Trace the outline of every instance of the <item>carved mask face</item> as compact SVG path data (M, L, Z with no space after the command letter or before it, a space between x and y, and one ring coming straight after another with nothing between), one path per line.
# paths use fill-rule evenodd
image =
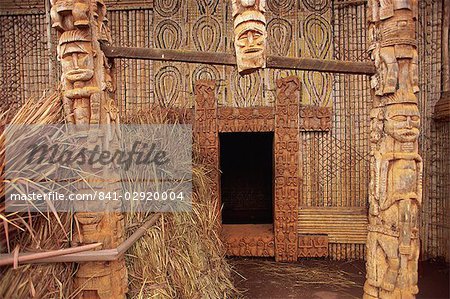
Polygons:
M235 33L235 47L238 69L241 74L257 68L265 67L265 56L266 38L267 36L264 16L258 11L249 10L236 17L234 33Z
M94 69L94 55L91 50L91 46L89 42L81 41L79 42L73 42L65 43L60 46L60 56L61 60L62 70L66 79L72 83L79 81L89 81L93 77Z
M385 130L387 134L388 134L396 140L402 142L413 142L417 140L419 134L420 118L418 109L416 104L393 104L386 107L385 120Z

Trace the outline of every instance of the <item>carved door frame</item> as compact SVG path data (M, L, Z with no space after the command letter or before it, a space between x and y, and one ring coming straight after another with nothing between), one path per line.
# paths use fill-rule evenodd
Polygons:
M297 77L293 76L277 80L277 99L274 107L258 107L246 108L218 107L216 96L216 82L212 80L200 80L195 83L194 128L194 141L204 162L211 166L210 177L212 181L211 192L216 209L220 209L221 203L219 162L220 156L219 133L226 132L274 132L273 156L274 160L274 174L273 183L274 189L273 228L274 232L273 240L263 239L265 250L256 250L247 255L275 256L275 261L296 261L298 257L298 234L297 230L298 216L298 202L300 194L300 156L299 119L300 83ZM256 241L254 247L259 246ZM274 248L265 248L270 245Z

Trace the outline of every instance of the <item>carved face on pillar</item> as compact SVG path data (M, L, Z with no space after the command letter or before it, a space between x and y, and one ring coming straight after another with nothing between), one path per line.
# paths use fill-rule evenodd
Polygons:
M264 10L264 1L250 0L233 1L234 31L235 38L234 40L237 63L239 73L244 74L256 69L265 67L265 52L267 35L266 28L266 20L263 14Z
M386 107L385 116L385 129L386 133L396 140L400 142L413 142L417 140L419 134L420 118L418 108L416 104L408 103L402 104L391 104Z
M65 88L64 92L65 96L72 99L88 97L100 89L90 84L94 74L94 59L96 55L92 48L89 38L82 31L72 30L63 33L60 38L60 42L58 48L58 54L61 62L63 75L63 80L65 84Z

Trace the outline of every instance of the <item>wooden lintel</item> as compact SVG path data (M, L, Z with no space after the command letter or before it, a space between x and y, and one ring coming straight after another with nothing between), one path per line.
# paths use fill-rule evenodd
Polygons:
M148 48L134 47L117 47L102 45L102 49L108 58L121 58L183 62L192 63L197 63L221 65L236 65L236 60L234 55L229 53L213 52L206 52L182 50ZM350 61L330 60L307 58L293 58L274 56L268 56L266 62L267 68L272 68L298 70L305 70L336 73L361 74L371 75L375 73L375 66L370 62L356 62Z
M331 60L307 58L296 58L273 56L268 56L266 62L268 68L288 69L295 70L303 70L335 73L362 74L371 75L375 74L375 66L370 62L343 61L339 60Z
M236 65L235 58L232 54L225 53L193 51L151 48L131 47L115 47L102 45L102 49L108 58L119 58L140 59L149 60L172 61L195 63L213 64L220 65Z

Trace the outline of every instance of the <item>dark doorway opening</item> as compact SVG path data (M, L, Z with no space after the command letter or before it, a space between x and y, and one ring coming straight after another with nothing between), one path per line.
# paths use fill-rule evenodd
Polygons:
M240 132L238 133L219 133L220 143L221 190L221 199L223 207L222 214L222 224L264 224L273 223L273 132Z

